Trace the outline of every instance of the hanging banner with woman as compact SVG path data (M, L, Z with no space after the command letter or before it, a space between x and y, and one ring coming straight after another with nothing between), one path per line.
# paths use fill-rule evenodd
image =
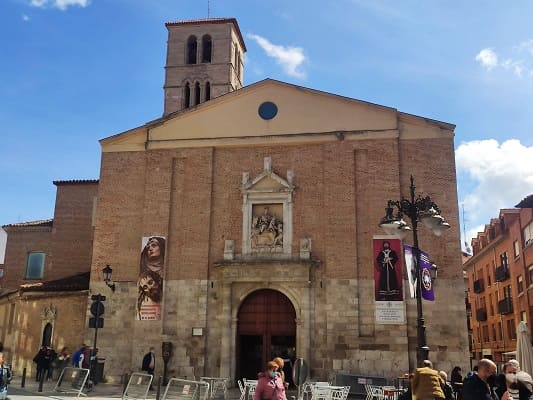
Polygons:
M166 238L162 236L142 237L142 248L140 262L140 271L138 279L138 294L136 310L136 320L161 320L161 311L163 292L164 266L165 260Z

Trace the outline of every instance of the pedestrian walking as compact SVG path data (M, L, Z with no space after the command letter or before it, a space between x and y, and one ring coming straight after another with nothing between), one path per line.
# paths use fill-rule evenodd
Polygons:
M493 386L491 383L491 377L494 377L497 369L496 365L492 360L486 359L481 359L477 366L477 371L475 371L470 375L467 376L464 381L463 392L463 399L466 400L495 399L497 398L494 392Z
M153 377L154 376L155 364L155 351L154 347L150 347L149 352L145 354L143 358L142 363L141 369ZM153 390L153 386L151 383L150 388L150 390Z
M5 400L7 397L8 388L8 384L10 383L12 376L11 369L6 365L4 360L3 353L0 352L0 400Z

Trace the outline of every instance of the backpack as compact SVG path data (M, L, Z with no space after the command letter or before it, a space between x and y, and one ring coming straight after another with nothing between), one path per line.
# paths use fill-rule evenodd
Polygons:
M73 353L72 360L72 365L77 368L79 367L79 363L82 353L83 355L83 350L84 349L80 348Z
M9 383L10 383L12 378L12 374L10 369L8 366L4 365L0 367L0 389L6 388Z

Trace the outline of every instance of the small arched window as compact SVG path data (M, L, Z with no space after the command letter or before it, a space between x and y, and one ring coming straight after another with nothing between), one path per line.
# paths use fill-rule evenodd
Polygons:
M239 51L237 61L237 75L240 81L241 77L241 55Z
M210 35L204 35L202 38L202 62L205 63L210 63L212 59L212 40Z
M197 62L197 40L196 36L193 35L188 38L187 45L187 64L196 64Z
M196 82L195 85L195 105L198 105L200 102L200 86L199 82Z
M47 323L44 328L43 330L42 341L42 346L45 346L50 347L52 342L52 328L53 328L51 323Z
M208 82L206 82L205 89L205 101L211 100L210 99L211 95L210 90L210 83Z
M186 83L184 90L184 108L189 108L190 106L190 87L189 83Z

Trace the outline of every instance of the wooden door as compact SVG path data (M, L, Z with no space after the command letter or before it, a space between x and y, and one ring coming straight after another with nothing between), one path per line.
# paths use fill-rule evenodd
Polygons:
M262 371L266 362L277 356L290 360L295 354L296 325L295 321L296 315L293 305L285 295L278 291L267 289L263 289L252 293L241 304L238 315L237 344L237 378L257 379L258 372Z

